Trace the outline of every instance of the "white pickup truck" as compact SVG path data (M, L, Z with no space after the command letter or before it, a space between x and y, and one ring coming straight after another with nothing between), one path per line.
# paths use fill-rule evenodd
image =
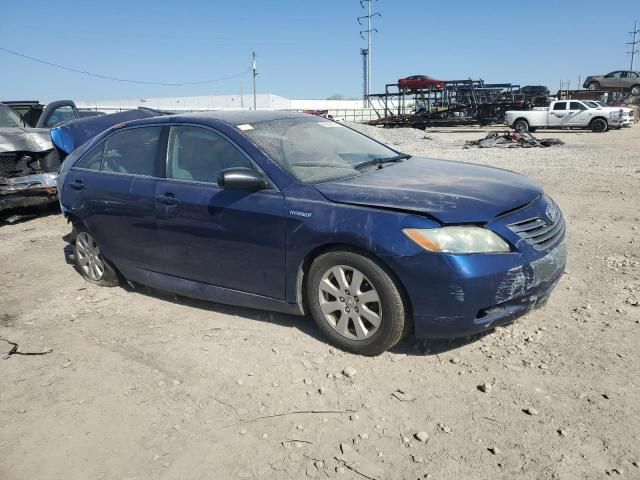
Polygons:
M557 100L551 102L550 106L527 111L506 111L505 116L505 123L518 132L534 131L538 128L588 128L595 132L606 132L610 127L619 128L622 124L621 110L613 107L602 107L592 108L582 101L576 100Z

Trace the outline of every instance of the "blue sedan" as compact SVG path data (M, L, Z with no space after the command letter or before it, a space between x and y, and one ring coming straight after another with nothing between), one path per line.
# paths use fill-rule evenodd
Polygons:
M64 161L58 181L63 212L73 225L76 269L88 282L113 287L123 279L190 297L299 315L310 314L331 343L345 350L366 355L377 355L392 347L411 329L417 337L455 337L479 333L509 322L545 303L563 273L566 259L564 219L558 207L536 182L513 172L465 163L410 157L344 125L322 118L298 113L245 111L158 116L117 124L80 146Z

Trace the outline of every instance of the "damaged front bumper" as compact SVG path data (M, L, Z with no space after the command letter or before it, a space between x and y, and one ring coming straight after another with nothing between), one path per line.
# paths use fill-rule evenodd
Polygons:
M0 211L18 207L24 207L51 203L57 199L57 191L56 182L58 177L57 173L41 173L18 177L4 178L0 177Z
M543 254L520 253L483 255L422 255L411 257L390 257L386 259L391 265L395 272L399 272L404 285L410 285L407 289L413 309L415 336L425 338L452 338L476 334L511 322L535 308L543 306L562 275L566 264L566 248L563 240L555 248Z

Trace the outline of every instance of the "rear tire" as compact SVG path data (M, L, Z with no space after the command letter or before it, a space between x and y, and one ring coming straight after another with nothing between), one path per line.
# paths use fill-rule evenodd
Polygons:
M600 89L600 85L599 82L595 81L593 81L588 84L588 89L592 91L598 90Z
M307 303L315 322L332 344L344 350L359 354L372 356L381 354L398 343L408 328L404 328L408 321L406 305L397 282L376 259L351 251L331 251L318 256L310 266L306 287Z
M640 95L640 85L633 85L631 89L631 94L635 96L636 96Z
M520 133L524 133L528 131L529 131L529 125L527 121L523 119L519 119L514 122L514 123L512 127L516 132Z
M78 227L74 248L74 258L75 266L78 271L86 281L100 286L113 287L119 285L119 279L115 270L104 257L96 241L90 233L83 227Z
M607 121L601 118L597 118L592 120L590 125L592 132L597 133L602 133L607 131L608 127L608 125Z

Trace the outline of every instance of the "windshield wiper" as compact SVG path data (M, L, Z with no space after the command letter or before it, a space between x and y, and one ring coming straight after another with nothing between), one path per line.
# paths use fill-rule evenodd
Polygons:
M411 158L411 155L405 154L401 154L396 156L390 157L375 158L370 160L365 161L355 165L353 168L357 170L370 165L376 165L377 163L378 168L382 168L383 163L391 163L398 162L402 160Z

